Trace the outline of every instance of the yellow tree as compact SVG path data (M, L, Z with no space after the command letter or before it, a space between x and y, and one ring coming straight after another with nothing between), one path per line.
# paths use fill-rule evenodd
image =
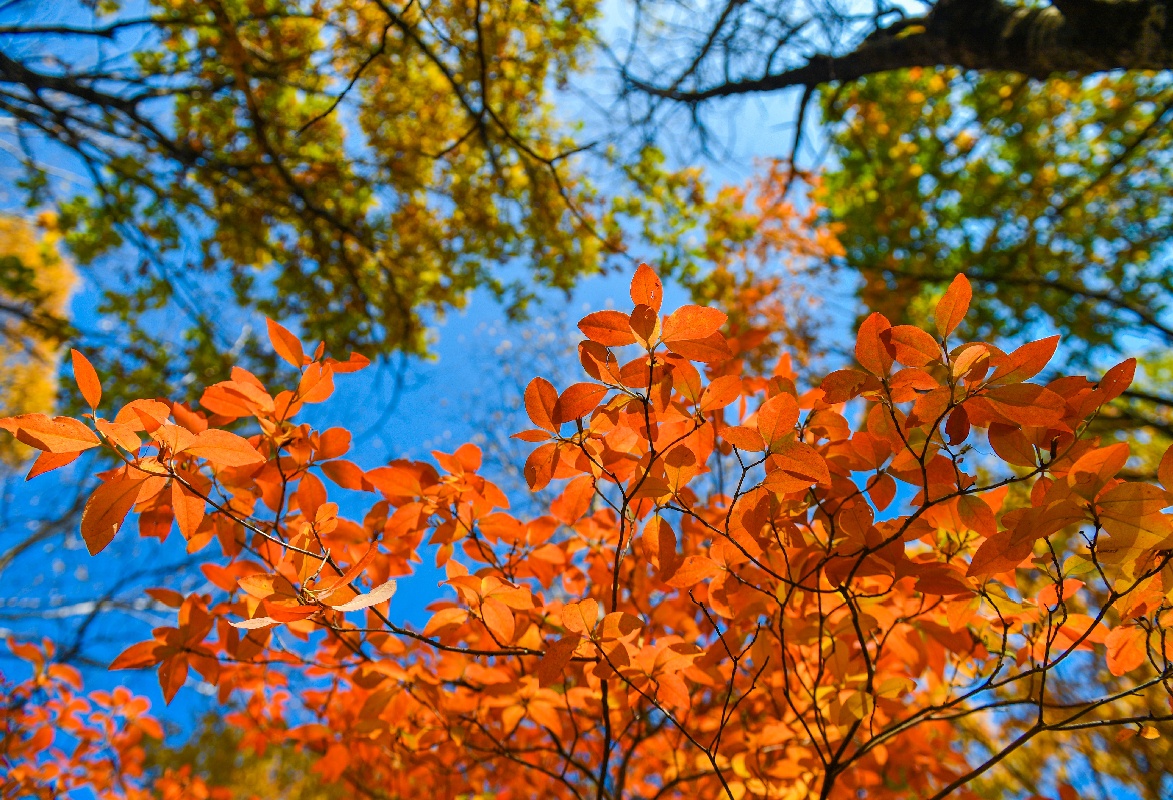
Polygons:
M64 335L67 330L67 305L75 284L75 274L68 262L58 254L56 237L39 235L34 225L20 218L0 215L0 412L9 415L52 411L57 397L57 375ZM10 462L23 460L30 451L22 445L7 441L0 445L0 458Z

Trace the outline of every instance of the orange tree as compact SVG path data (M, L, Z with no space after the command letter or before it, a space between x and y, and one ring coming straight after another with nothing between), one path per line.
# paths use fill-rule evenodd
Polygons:
M1056 349L1054 336L1005 353L993 344L951 339L970 302L970 284L959 275L937 305L931 331L870 315L858 331L855 368L834 371L813 388L797 387L783 360L772 374L747 374L744 342L723 335L724 312L690 305L661 316L661 281L644 265L631 282L632 312L596 311L581 321L584 380L560 391L540 377L528 385L524 403L534 427L516 435L536 445L523 468L531 489L561 489L540 517L514 517L507 496L482 475L476 446L365 470L347 458L351 435L296 422L302 408L331 394L335 376L362 367L365 359L333 360L270 322L272 346L299 373L288 389L272 391L243 369L205 390L197 408L161 400L135 400L110 417L101 416L101 385L83 355L73 355L77 385L95 412L83 419L26 415L1 421L19 440L41 451L34 474L62 465L90 448L105 448L119 459L89 500L80 527L92 554L105 548L133 510L142 534L165 536L175 522L190 550L204 554L210 593L150 592L177 610L176 622L121 653L112 668L156 668L166 699L176 696L192 669L242 709L230 716L248 746L294 742L317 757L315 771L357 796L592 797L975 797L971 784L1038 740L1113 729L1121 736L1157 737L1173 718L1173 645L1168 636L1173 569L1172 496L1160 486L1116 477L1130 458L1129 444L1094 437L1087 424L1128 386L1135 363L1126 360L1097 381L1078 376L1031 384ZM421 629L397 622L393 594L425 549L446 569L446 594ZM23 745L9 763L45 761L19 724L4 741ZM360 519L339 516L343 491L369 498ZM1063 763L1048 773L1055 797L1075 796ZM1173 486L1173 455L1161 463L1161 483Z

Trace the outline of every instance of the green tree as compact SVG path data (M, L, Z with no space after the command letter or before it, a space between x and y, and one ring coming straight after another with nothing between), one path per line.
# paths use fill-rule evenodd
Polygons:
M281 0L128 3L64 4L50 12L19 0L2 11L16 22L0 26L0 117L8 120L8 149L21 155L26 202L57 209L64 242L105 293L100 312L119 323L105 359L118 358L118 373L146 391L161 391L185 374L210 379L227 373L230 351L256 363L268 357L239 331L259 313L298 320L307 338L326 339L376 356L394 351L427 352L427 323L482 287L504 302L511 315L521 314L540 288L568 291L578 278L617 263L630 266L621 235L637 233L646 253L680 275L696 264L682 235L703 215L706 194L696 170L672 172L653 146L618 149L590 140L555 102L570 76L587 68L599 8L593 0L411 3ZM55 178L62 162L85 177L79 184Z

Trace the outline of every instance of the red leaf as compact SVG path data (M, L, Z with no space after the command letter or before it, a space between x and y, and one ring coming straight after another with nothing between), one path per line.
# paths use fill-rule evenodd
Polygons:
M269 337L274 350L280 357L299 370L305 365L305 357L302 345L299 339L288 330L273 320L266 318Z
M632 331L629 316L615 310L606 310L592 313L583 318L579 323L578 327L588 338L606 346L621 346L631 344L636 341L635 336Z
M83 397L90 406L95 409L99 406L102 395L101 383L93 366L84 355L75 349L71 349L71 353L74 376Z
M607 387L596 384L583 382L574 384L569 387L559 396L552 413L553 420L556 424L582 418L595 409L601 399L611 390Z
M664 319L661 337L664 344L686 340L703 340L718 332L727 319L727 314L717 309L693 305L687 305L678 309Z
M889 474L883 474L876 480L872 482L868 490L868 494L879 510L885 510L895 497L896 489L896 485L894 480Z
M663 298L663 286L661 280L656 274L654 270L646 264L642 263L638 267L631 283L630 292L631 299L635 305L645 305L657 312L660 311Z
M972 296L972 288L967 278L959 273L953 280L942 299L937 304L934 315L935 324L939 334L943 337L949 336L957 327L964 318L968 311Z

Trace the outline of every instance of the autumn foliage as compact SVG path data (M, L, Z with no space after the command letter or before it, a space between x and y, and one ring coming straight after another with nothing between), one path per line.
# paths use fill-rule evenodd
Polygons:
M695 305L663 313L661 280L644 265L631 282L632 311L600 310L581 320L583 381L560 389L539 376L524 391L531 427L516 436L535 445L523 469L531 488L555 493L541 516L515 516L504 493L483 475L476 446L363 470L346 429L314 430L296 419L303 406L328 398L337 375L363 367L365 359L332 360L270 322L271 345L291 365L290 389L271 390L242 368L204 391L197 408L166 400L138 400L108 416L97 377L82 355L74 354L74 375L94 414L84 420L28 415L0 421L20 441L42 451L32 475L62 466L87 449L102 448L118 458L86 505L81 534L97 555L133 513L142 536L166 538L176 525L216 591L185 596L159 588L151 596L177 610L175 622L118 656L113 669L154 668L169 700L193 671L244 708L231 716L250 746L292 741L319 756L315 771L358 796L849 798L976 797L968 784L1030 741L1108 727L1149 736L1173 716L1173 615L1173 496L1158 484L1124 478L1130 445L1089 435L1088 422L1130 384L1135 363L1126 360L1097 380L1067 376L1035 383L1056 350L1056 336L1012 349L952 338L970 303L970 283L959 275L940 301L928 330L868 316L857 333L856 367L832 372L813 388L798 387L784 357L772 374L746 374L752 353L724 335L725 312ZM396 620L395 585L425 556L446 569L446 595L420 630ZM5 731L5 759L46 760L44 734L20 718ZM1173 488L1173 456L1166 456L1158 478ZM365 512L351 520L339 512L361 502Z

